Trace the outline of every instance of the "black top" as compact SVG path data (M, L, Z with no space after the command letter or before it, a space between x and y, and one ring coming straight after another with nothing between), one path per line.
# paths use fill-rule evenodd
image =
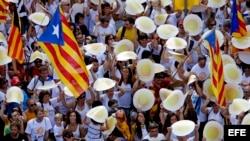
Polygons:
M19 133L19 137L17 139L13 139L10 135L10 134L5 135L3 140L6 141L28 141L28 139L26 135Z

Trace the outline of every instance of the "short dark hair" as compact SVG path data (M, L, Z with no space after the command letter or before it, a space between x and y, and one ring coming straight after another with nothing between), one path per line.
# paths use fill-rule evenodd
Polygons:
M199 55L198 57L198 61L205 60L206 62L206 58L207 59L205 55Z
M129 16L127 17L126 18L124 21L127 21L131 24L135 24L135 19Z
M75 23L79 23L80 18L84 18L85 17L83 13L77 13L75 16Z
M148 129L153 129L157 128L158 130L158 124L155 122L150 122L149 125Z
M46 71L48 71L48 67L45 65L43 65L39 67L39 71L40 73Z
M10 124L10 129L14 126L15 126L19 129L17 130L20 130L20 124L18 122L14 121L13 120Z
M108 17L104 16L103 15L100 19L100 22L103 23L108 22L109 24L109 20L110 21Z
M44 109L42 108L43 107L37 106L34 111L34 112L36 116L39 111L44 112Z

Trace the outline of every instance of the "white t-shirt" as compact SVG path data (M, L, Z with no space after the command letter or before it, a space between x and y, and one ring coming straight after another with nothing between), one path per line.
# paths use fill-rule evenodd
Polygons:
M126 84L122 83L121 86L121 87L126 89L126 92L120 97L119 98L119 106L125 108L130 108L131 107L131 103L132 95L131 96L132 90L132 86L130 84Z
M112 99L111 99L108 98L107 94L102 94L100 97L102 103L108 110L109 112L110 110L110 109L108 105L109 100L112 100L113 99L116 100L118 101L118 105L119 103L119 98L118 93L120 92L114 92L114 94L112 98Z
M157 141L166 140L166 138L162 133L158 133L158 136L156 137L151 137L148 135L143 138L144 139L142 140L147 139L151 141Z
M54 134L56 141L63 141L63 137L61 137L63 136L57 137L57 135L62 135L62 133L64 129L63 123L62 121L61 126L54 125L53 132L54 130Z
M150 44L149 42L146 47L142 47L139 43L138 45L138 49L137 47L136 53L138 57L138 60L141 60L142 59L142 55L143 51L147 50L148 51L152 51L152 47L151 49Z
M105 28L101 26L94 27L94 31L96 27L97 29L98 27L97 32L98 30L97 41L99 43L105 43L105 39L106 35L113 34L111 35L116 35L116 31L114 27L114 25L113 27L110 23L107 28Z
M207 62L204 68L202 68L197 64L192 67L191 72L193 72L198 76L199 80L205 80L210 77L209 66Z

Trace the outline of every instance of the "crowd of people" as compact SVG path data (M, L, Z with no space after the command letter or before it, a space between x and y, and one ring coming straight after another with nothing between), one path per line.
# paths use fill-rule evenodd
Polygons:
M26 0L9 0L9 15L5 23L0 23L0 106L0 140L8 141L78 141L82 140L91 141L164 141L190 141L223 140L223 125L250 124L249 104L250 90L250 57L246 49L240 53L232 49L231 22L232 0L221 0L220 7L214 7L211 0L205 0L187 10L175 9L174 3L170 0ZM67 87L63 84L42 48L37 41L46 29L58 6L62 9L82 53L89 75L89 88L78 97L74 97ZM222 106L217 103L217 98L209 86L210 76L213 71L210 67L210 58L207 44L202 40L205 33L214 29L221 34L219 42L224 65L225 89L226 105ZM18 11L21 23L22 40L25 59L23 63L19 63L18 61L7 56L8 44L13 12L16 7ZM187 27L200 25L185 25L186 19L189 15L196 15L202 20L202 28L198 34L191 33ZM250 0L241 0L239 3L246 27L250 24L250 17L247 16L250 11ZM101 54L94 54L84 47L96 43L105 44L105 51ZM179 46L183 41L172 46L167 43L171 35L184 40L184 48ZM137 56L128 59L118 58L118 53L125 51L133 51ZM153 21L155 27L153 32L147 33L153 26L149 23L137 23L140 17L148 17ZM45 17L40 25L30 15L40 12L44 13ZM155 30L162 25L168 25L167 31ZM96 84L97 80L105 78L111 81ZM140 62L144 60L151 60L153 66ZM90 116L92 111L103 113L97 116ZM109 117L104 116L106 110ZM180 130L182 127L188 131ZM132 5L132 8L125 8ZM18 101L21 96L22 101ZM175 43L177 39L173 39Z

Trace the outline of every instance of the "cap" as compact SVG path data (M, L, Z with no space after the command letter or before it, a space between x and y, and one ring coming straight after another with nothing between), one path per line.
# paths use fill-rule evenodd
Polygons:
M179 20L178 23L178 25L183 25L183 21L185 20Z
M14 86L21 83L20 79L18 78L20 77L14 76L11 80L11 85Z

